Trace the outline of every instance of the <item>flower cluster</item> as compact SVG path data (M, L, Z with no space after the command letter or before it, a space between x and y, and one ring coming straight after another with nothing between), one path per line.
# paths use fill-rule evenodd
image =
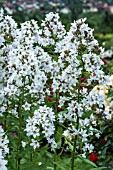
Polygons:
M101 94L103 96L104 106L105 106L104 115L106 118L106 119L110 119L108 120L112 119L113 115L113 99L112 95L113 91L113 75L111 75L110 78L110 82L106 84L102 85L104 86L98 86L100 85L95 86L93 90L97 93Z
M29 94L36 99L35 101L39 103L39 99L41 102L43 101L45 96L45 92L47 88L46 85L48 77L47 77L49 72L53 78L56 70L58 70L59 71L56 61L53 61L50 55L42 48L38 45L34 45L37 43L43 45L38 41L40 40L41 42L40 31L42 30L38 30L37 22L33 20L25 22L26 23L21 24L21 28L20 29L16 29L16 25L13 19L12 18L7 16L8 17L2 18L1 19L1 27L5 28L7 29L2 31L5 33L1 34L0 35L4 35L4 41L5 45L1 48L0 54L1 58L1 62L0 71L2 86L0 93L0 97L3 104L6 109L7 102L9 102L8 98L15 98L15 100L18 100L19 96L20 96L24 93L25 98L26 98L24 103L26 103ZM7 36L5 36L6 34L6 30L10 30L10 32L7 32ZM15 111L13 107L14 112L18 112L16 108L15 107ZM1 109L1 113L2 111L4 109ZM54 69L55 67L56 69L55 71ZM10 41L8 40L11 39ZM8 41L9 43L6 42Z
M111 49L104 51L102 55L101 56L102 59L108 58L112 58L113 54L113 49L111 47Z
M83 89L81 93L84 94L84 98L79 102L75 101L71 101L68 105L67 109L67 113L63 114L59 114L59 118L58 118L60 122L67 122L65 121L75 122L74 124L70 123L68 126L68 130L64 131L64 136L69 137L72 141L72 136L74 135L79 137L79 141L80 139L82 142L82 149L84 154L83 155L85 158L85 153L89 152L90 153L93 151L94 147L92 144L88 143L89 139L89 137L94 137L98 138L100 137L100 133L99 129L97 129L98 124L98 120L96 119L95 115L98 115L103 109L103 96L96 93L92 90L91 92L87 94L87 90L85 89ZM76 123L79 116L79 126L77 129ZM78 144L78 148L81 146L80 141ZM93 107L95 107L95 109L92 110Z
M54 45L56 42L57 41L63 38L66 32L65 28L64 27L60 21L59 20L59 15L57 13L55 14L51 12L52 13L47 14L45 19L42 23L41 26L43 27L42 34L43 38L42 36L42 44L43 46Z
M34 148L35 149L37 147L36 142L37 139L41 140L40 139L41 132L47 140L50 145L51 143L51 150L54 150L57 146L56 142L55 142L53 137L55 129L54 123L55 121L55 113L51 110L53 109L46 106L40 106L40 108L39 109L34 111L34 113L33 117L29 117L27 120L27 125L25 131L27 132L27 136L31 136L35 139L32 139L31 147L32 145ZM39 143L38 146L39 148Z

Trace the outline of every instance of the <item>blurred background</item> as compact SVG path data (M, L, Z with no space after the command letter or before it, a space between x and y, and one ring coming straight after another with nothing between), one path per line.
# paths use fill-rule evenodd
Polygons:
M0 0L0 8L3 8L6 14L13 16L13 17L17 23L25 22L26 21L32 19L34 19L38 21L40 26L40 24L42 19L44 19L46 14L50 12L58 12L61 18L62 23L65 25L67 31L68 29L69 31L70 23L77 19L86 17L87 19L86 23L87 22L91 28L95 28L94 29L95 38L99 41L100 45L103 45L106 50L111 49L113 45L113 0L62 0Z

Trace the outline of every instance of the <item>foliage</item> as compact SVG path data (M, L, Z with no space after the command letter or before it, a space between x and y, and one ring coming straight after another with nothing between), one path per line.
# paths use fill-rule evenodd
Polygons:
M101 124L101 131L102 133L101 140L100 140L95 143L95 147L99 152L99 156L100 160L99 164L100 166L102 165L106 166L107 164L108 170L110 167L110 170L113 166L112 161L113 163L112 151L113 153L112 147L113 149L113 135L112 130L113 132L113 128L112 124L113 124L112 116L110 117L105 121ZM109 112L111 112L113 115L113 75L111 75L110 80L110 82L103 86L95 86L97 87L93 88L103 95L104 99L104 102L106 113Z
M106 34L112 33L113 32L112 29L113 26L112 23L113 14L103 11L104 12L99 13L101 12L93 13L95 12L83 13L79 15L79 18L86 17L87 19L87 21L90 26L90 27L94 28L96 34L97 32L98 34L100 33L105 35Z

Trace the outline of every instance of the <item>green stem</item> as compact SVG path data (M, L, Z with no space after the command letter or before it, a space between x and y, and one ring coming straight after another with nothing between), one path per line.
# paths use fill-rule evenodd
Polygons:
M74 144L72 154L72 159L71 166L71 170L75 170L74 169L75 155L76 149L77 135L76 135L74 139ZM80 87L81 77L79 78L78 87L78 100L77 100L79 104L80 100ZM78 131L79 127L79 116L77 112L76 114L77 118L77 123L76 128Z
M21 169L19 167L21 159L22 158L18 158L18 170Z
M31 153L32 155L31 160L33 164L35 164L37 160L36 157L37 159L37 154L36 156L37 151L33 149L31 152L33 153Z
M71 170L74 170L74 166L75 156L76 146L77 136L75 136L74 140L74 144L73 148L72 157ZM79 117L77 113L77 131L79 127Z
M71 166L71 170L74 170L74 164L75 156L76 144L76 140L75 138L74 145L72 155L72 161Z
M56 150L54 153L54 170L56 170L56 166L57 168L56 163Z
M3 127L3 128L6 133L7 127L7 122L8 110L9 106L7 101L7 107L4 119L4 120L3 124L4 122Z
M76 146L77 136L75 136L74 141L74 145L72 155L72 159L71 170L74 170L74 166L75 156ZM79 117L77 113L77 131L79 127Z
M5 117L3 127L3 128L6 133L6 129L7 127L6 128L7 120L7 114L6 112Z
M58 103L58 92L56 92L56 105L55 110L57 116Z
M31 163L33 160L33 154L31 150L30 157Z
M17 170L21 169L19 168L21 159L21 157L19 157L19 153L21 149L21 138L22 124L22 114L21 113L22 101L20 101L20 104L18 112L19 114L19 123L18 136L17 149L16 163L16 168Z
M60 92L56 91L56 99L55 112L57 116L58 103L58 93ZM56 160L57 162L56 157L56 149L54 152L54 170L55 170L57 169Z
M56 170L56 159L54 157L54 170Z

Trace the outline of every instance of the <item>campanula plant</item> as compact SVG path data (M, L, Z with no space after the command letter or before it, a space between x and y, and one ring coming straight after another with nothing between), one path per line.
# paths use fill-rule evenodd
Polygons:
M68 169L74 170L77 166L76 158L80 155L81 161L85 161L95 167L97 166L86 159L93 153L94 149L92 142L94 137L99 138L101 133L100 131L98 118L102 117L102 120L106 119L106 114L104 106L104 100L102 95L94 90L93 88L97 83L102 85L109 81L109 76L105 76L101 68L104 63L100 58L100 53L102 56L103 50L93 36L93 30L85 23L86 19L80 19L71 24L70 30L67 32L62 24L59 20L59 15L56 13L50 13L46 15L45 19L39 27L37 21L33 20L20 24L20 29L16 22L9 16L4 16L1 9L0 18L0 61L1 59L0 70L1 87L0 94L0 117L4 131L7 136L5 140L9 147L9 151L6 151L7 155L1 154L1 159L4 163L4 166L10 169L20 170L25 168L27 169L32 166L33 170L41 168L50 169L63 169L63 167L58 162L65 152L69 156ZM44 163L42 157L49 158L51 160L49 165L42 168ZM3 151L5 146L3 145Z

